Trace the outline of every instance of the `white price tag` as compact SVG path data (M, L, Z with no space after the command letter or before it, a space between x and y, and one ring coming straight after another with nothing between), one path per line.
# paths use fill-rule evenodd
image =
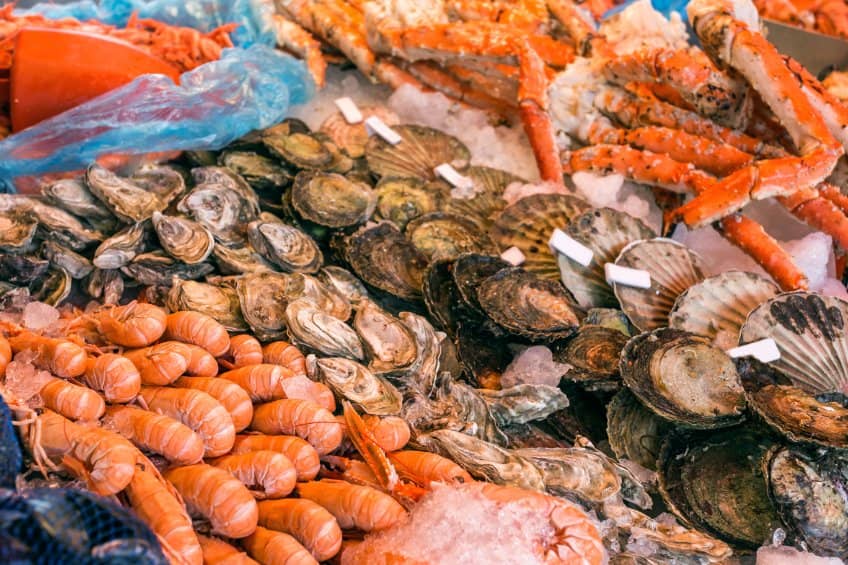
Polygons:
M525 262L526 258L522 251L514 246L508 249L501 254L501 259L515 266L519 266Z
M443 163L434 168L434 172L454 187L459 188L471 188L473 185L473 181L469 178L462 175L448 163Z
M402 139L398 133L393 130L380 119L376 116L369 116L365 121L366 130L369 135L377 135L392 145L396 145L402 141Z
M587 266L591 263L593 256L593 251L579 242L569 236L559 229L555 229L549 241L549 245L554 252L560 253L582 265Z
M614 283L637 288L647 289L651 287L651 278L649 272L642 270L629 268L620 266L613 263L606 263L604 268L606 281L611 285Z
M362 122L364 118L361 112L353 100L348 97L343 97L335 100L334 103L342 114L346 121L350 124L357 124Z
M727 353L730 357L735 358L751 356L764 363L767 363L779 360L781 355L776 343L773 339L767 338L728 350Z

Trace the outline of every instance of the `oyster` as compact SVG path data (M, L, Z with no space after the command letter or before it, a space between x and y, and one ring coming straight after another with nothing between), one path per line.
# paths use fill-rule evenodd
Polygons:
M170 311L190 310L200 312L213 318L225 327L228 331L237 332L247 330L248 326L243 319L236 291L231 288L193 281L176 279L167 297L167 306Z
M607 407L607 434L609 443L612 450L619 459L628 459L650 470L656 470L656 464L663 438L671 428L667 421L661 418L645 407L627 388L622 388L613 398Z
M332 159L325 169L327 172L344 174L350 172L354 166L354 160L349 157L329 136L321 132L313 132L314 137L323 143L325 148L331 153Z
M753 549L761 545L780 522L768 496L766 479L763 475L761 462L773 443L769 438L749 430L729 429L710 435L671 434L663 444L658 463L660 492L669 508L684 522L736 546Z
M279 222L269 222L261 220L257 220L247 225L248 238L251 244L262 256L282 269L288 272L315 273L319 271L323 263L323 255L317 245L307 234L295 227Z
M494 322L511 332L528 338L549 341L570 336L577 330L582 314L576 306L567 290L558 282L539 278L520 268L508 268L500 271L482 282L478 288L477 294L481 307Z
M84 282L84 291L92 298L97 299L101 299L104 304L117 304L120 300L124 292L124 280L119 270L111 269L103 269L95 268Z
M690 287L704 279L706 270L700 257L683 245L668 239L657 238L633 242L623 249L614 263L620 266L648 271L651 277L651 287L647 289L636 288L615 283L613 288L623 310L635 327L642 331L647 331L667 326L669 314L678 296Z
M123 178L96 164L92 164L87 170L85 176L85 182L93 194L116 216L126 222L138 222L150 218L154 212L163 212L167 207L168 203L162 200L155 194L127 179Z
M392 128L403 140L395 146L377 136L372 136L366 144L365 155L369 169L379 177L393 176L418 178L424 180L436 180L435 166L448 163L458 170L464 169L469 165L470 153L466 146L457 139L440 131L428 127L412 125L402 125Z
M480 389L477 391L487 403L498 425L502 427L517 424L523 424L536 420L543 420L553 413L568 406L568 399L562 391L555 387L539 384L523 384L499 390Z
M601 326L591 325L584 325L556 356L556 362L572 365L564 378L579 383L589 390L617 390L620 384L619 363L621 353L629 338L620 331Z
M138 168L131 177L133 183L157 196L167 206L185 193L187 186L182 172L171 166L156 164L145 164Z
M587 268L563 255L556 256L562 282L572 293L580 305L586 307L617 307L618 303L613 292L605 278L604 265L614 261L624 247L634 241L655 238L656 234L641 221L625 213L607 208L602 208L585 212L573 218L564 231L569 236L592 250L594 254L591 262Z
M289 302L301 298L308 298L320 309L342 321L346 321L350 318L352 311L351 306L347 299L333 288L325 285L315 278L309 275L296 273L291 275L291 283L286 298Z
M210 256L215 244L212 233L204 227L198 223L184 218L173 216L167 216L158 212L154 212L152 219L153 226L162 247L169 255L189 265L203 262Z
M483 388L500 389L501 375L512 359L512 355L508 347L508 341L502 336L497 337L486 332L482 332L472 324L461 324L457 331L456 338L457 354L462 365L468 374L470 381Z
M293 178L291 174L274 160L251 151L224 151L219 158L220 164L232 170L243 178L252 187L257 190L280 190L290 185Z
M421 216L409 222L406 227L406 235L414 247L431 261L435 260L455 258L464 253L494 253L495 249L487 234L472 220L456 215L437 212Z
M334 112L320 126L319 130L329 136L350 158L357 159L365 155L365 148L369 138L364 122L349 124L341 112ZM387 108L380 106L363 106L359 108L364 119L375 115L390 127L400 123L397 115Z
M319 279L329 288L334 289L354 306L356 306L369 298L368 290L360 280L354 275L342 267L334 266L325 266L318 274Z
M427 261L409 242L392 223L383 221L373 227L365 226L347 238L345 255L354 272L366 283L400 298L414 300L420 298L423 276Z
M549 241L555 229L565 229L575 217L590 209L589 204L577 196L558 194L534 194L523 198L505 208L495 220L489 231L490 239L503 251L514 246L522 251L526 259L522 266L526 270L544 278L560 280L560 274L556 258L549 246Z
M48 261L25 255L0 253L0 281L17 285L26 285L46 275L50 265Z
M402 372L402 382L405 386L415 388L425 394L430 394L435 386L435 381L440 368L440 358L442 351L440 336L426 318L409 312L401 312L399 316L402 322L411 333L415 342L416 358Z
M461 300L458 288L453 278L453 272L455 261L449 260L431 262L423 277L422 292L425 304L432 320L442 329L454 335L457 329L457 319L456 312Z
M232 274L254 273L270 271L274 270L274 266L267 261L250 246L248 242L245 245L236 247L228 247L224 245L215 245L212 252L212 256L220 272L225 275Z
M513 454L529 461L540 470L547 492L557 496L567 496L576 495L583 500L590 503L600 503L621 491L621 480L612 464L600 454L584 448L525 448L512 450Z
M241 195L238 191L219 184L204 184L196 187L187 194L177 205L177 210L182 213L187 214L210 231L219 242L226 244L242 244L245 238L242 234L243 225L254 220L257 216L250 205Z
M311 356L309 360L313 368L310 372L310 377L327 385L337 396L348 400L365 413L376 415L395 415L400 412L403 400L401 394L393 385L383 378L375 375L366 367L350 359L333 357L318 359Z
M297 175L291 190L291 204L300 217L321 226L336 228L350 227L363 223L369 219L374 211L377 201L374 191L366 184L352 181L341 175L333 173L323 173L303 171Z
M98 231L86 228L76 217L59 208L34 201L30 209L39 223L37 235L42 239L54 239L58 242L76 251L81 251L104 240L106 235Z
M72 289L72 279L69 273L64 269L58 266L52 266L45 275L33 281L29 286L30 296L32 300L46 303L53 306L57 306L63 302L69 295Z
M683 330L711 338L716 345L724 349L735 348L739 341L739 331L749 313L759 305L781 292L775 283L756 274L737 271L728 271L719 275L705 279L689 288L678 297L669 316L669 327Z
M356 333L343 322L318 308L313 301L307 298L302 298L289 303L286 308L286 320L289 333L295 342L328 356L337 356L350 358L361 361L365 357L362 345Z
M385 177L374 187L377 198L376 212L379 217L393 222L402 229L411 221L427 214L438 211L445 196L444 192L439 185L414 178Z
M117 224L117 220L107 207L95 197L81 179L63 179L47 184L42 187L41 192L52 205L59 207L76 216L84 219L91 225L99 230L112 231Z
M286 296L291 284L291 277L285 274L270 272L259 272L239 277L236 282L236 288L243 317L256 337L262 341L271 341L284 339L286 334L286 323L285 310L288 303Z
M359 306L354 318L353 325L363 344L370 360L369 368L378 374L395 372L409 366L416 358L417 351L414 337L408 328L401 321L382 309L371 301L366 301Z
M258 195L240 175L230 169L225 167L210 166L191 169L191 174L197 188L204 185L209 185L221 187L238 192L241 202L239 213L240 218L245 222L254 219L260 212Z
M28 212L16 211L10 211L0 214L0 252L21 253L31 252L35 245L34 241L38 227L38 223L34 217Z
M319 170L328 168L333 162L334 156L330 149L319 139L310 133L300 132L290 132L284 133L278 130L267 130L263 133L262 141L266 149L273 155L283 160L287 163L299 169Z
M712 345L709 339L679 330L664 328L636 336L628 342L621 355L620 370L624 382L645 405L663 418L691 428L713 428L729 426L739 422L744 417L745 397L733 360L720 349Z
M208 263L201 263L190 265L177 261L162 251L154 251L137 255L131 262L120 269L125 275L143 285L161 285L170 286L175 278L190 280L199 279L214 271L214 267Z
M53 241L45 241L42 246L41 251L42 256L49 261L53 266L61 268L68 273L71 278L76 279L83 279L91 273L94 267L91 262L85 257Z
M93 259L94 266L101 269L117 269L127 265L138 255L144 251L151 238L152 230L152 224L146 220L129 226L118 232L102 242L95 251Z

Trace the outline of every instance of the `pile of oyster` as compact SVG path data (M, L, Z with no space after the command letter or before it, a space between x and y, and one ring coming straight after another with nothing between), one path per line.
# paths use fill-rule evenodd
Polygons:
M250 332L264 342L286 338L308 352L308 374L367 414L402 416L413 428L413 445L448 456L478 479L545 491L581 502L607 521L607 544L621 562L719 562L765 543L779 527L795 542L823 555L848 556L848 346L845 329L848 302L807 293L781 294L772 282L752 273L730 272L707 278L703 260L683 245L660 237L638 219L611 209L596 209L574 194L532 194L508 205L502 196L508 184L523 181L503 171L470 165L471 154L457 139L430 128L401 124L383 108L364 108L393 126L403 141L394 146L335 115L316 132L294 119L246 137L218 152L186 152L178 162L142 167L127 178L92 164L83 177L46 184L41 196L0 196L0 278L4 298L24 294L51 304L93 299L110 304L135 297L173 309L206 312L233 332ZM543 344L567 370L557 386L529 383L505 387L501 378L516 353ZM727 349L766 338L775 339L782 356L770 364L727 356ZM588 267L551 252L548 242L556 228L594 251ZM652 281L649 289L606 283L605 263L648 271ZM433 168L447 162L472 181L473 191L458 191L437 178ZM514 246L526 257L518 267L500 257ZM683 524L649 518L667 507Z

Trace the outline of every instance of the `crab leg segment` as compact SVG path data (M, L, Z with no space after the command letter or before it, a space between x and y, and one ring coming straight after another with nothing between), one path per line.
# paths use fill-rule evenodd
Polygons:
M591 14L586 12L584 8L578 6L571 0L547 0L548 8L556 20L561 24L581 55L586 55L591 51L596 39L603 44L603 41L597 33L596 27L591 18Z
M292 21L280 15L274 15L273 22L278 44L301 57L305 59L307 67L318 88L322 88L325 82L326 62L321 51L321 44L312 37L310 33Z

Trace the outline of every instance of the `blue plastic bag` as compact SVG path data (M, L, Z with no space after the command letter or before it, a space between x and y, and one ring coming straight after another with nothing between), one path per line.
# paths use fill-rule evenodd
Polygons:
M306 102L313 94L314 86L304 66L300 61L269 47L255 45L247 49L225 49L220 60L208 63L181 75L179 86L163 75L143 75L130 83L0 141L0 179L12 190L14 177L84 168L102 154L132 154L191 149L218 149L253 130L268 127L284 119L290 105Z
M134 11L142 18L152 18L168 24L194 28L206 32L228 23L236 23L240 26L231 34L234 44L241 47L248 47L254 44L273 46L275 42L272 19L274 8L272 0L101 0L97 2L90 0L81 0L64 4L40 3L21 13L38 13L52 19L73 18L80 20L95 19L110 25L124 27Z

